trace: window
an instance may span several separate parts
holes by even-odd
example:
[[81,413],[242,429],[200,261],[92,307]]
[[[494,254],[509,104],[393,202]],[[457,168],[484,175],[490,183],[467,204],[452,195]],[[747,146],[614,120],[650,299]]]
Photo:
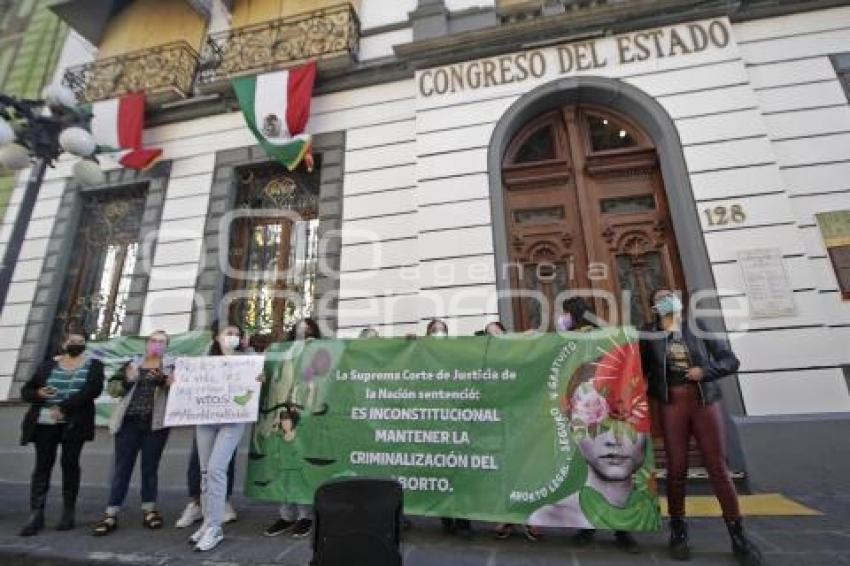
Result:
[[656,251],[650,251],[639,255],[630,253],[616,255],[616,264],[619,283],[621,291],[629,293],[630,301],[629,307],[631,319],[628,323],[639,328],[653,320],[650,292],[654,289],[666,285],[661,255]]
[[230,305],[231,317],[242,324],[248,333],[258,336],[260,341],[280,340],[298,319],[314,315],[316,290],[318,239],[319,167],[309,174],[303,167],[291,173],[276,164],[241,169],[238,173],[238,186],[235,208],[246,210],[263,210],[286,211],[282,215],[258,213],[238,218],[231,227],[229,256],[231,268],[244,272],[245,277],[227,279],[227,292],[237,292]]
[[844,53],[842,54],[831,55],[831,59],[837,75],[847,98],[850,103],[850,53]]
[[600,209],[603,214],[623,214],[647,212],[655,209],[655,200],[653,195],[641,195],[639,196],[620,197],[604,199],[600,200]]
[[65,326],[72,321],[81,322],[89,332],[90,340],[105,340],[122,334],[127,301],[137,261],[140,227],[145,205],[145,194],[142,188],[112,192],[100,192],[84,197],[79,226],[70,258],[50,345],[50,355],[57,350]]
[[555,148],[553,130],[552,126],[544,126],[532,134],[523,144],[517,152],[514,163],[526,163],[555,159]]
[[520,209],[513,211],[514,222],[518,224],[540,224],[555,223],[561,220],[565,217],[565,211],[563,206],[553,206],[547,207]]
[[607,117],[592,115],[587,116],[591,150],[595,152],[600,151],[619,149],[637,146],[636,136],[624,126]]

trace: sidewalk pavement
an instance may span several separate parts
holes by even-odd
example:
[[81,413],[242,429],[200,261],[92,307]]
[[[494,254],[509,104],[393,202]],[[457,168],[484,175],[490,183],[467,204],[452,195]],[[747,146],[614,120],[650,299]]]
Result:
[[[235,498],[240,520],[225,527],[226,540],[212,552],[201,554],[192,551],[186,540],[192,529],[176,530],[173,524],[186,502],[182,491],[169,490],[160,494],[161,507],[168,525],[162,531],[154,532],[142,528],[137,495],[131,495],[118,530],[106,538],[94,538],[89,533],[90,527],[100,516],[106,496],[104,488],[84,488],[79,507],[77,529],[68,533],[52,530],[59,513],[59,491],[55,486],[51,492],[47,527],[38,537],[20,538],[17,533],[27,514],[28,485],[0,481],[0,564],[38,566],[51,564],[176,565],[218,566],[244,564],[308,565],[312,553],[310,539],[295,540],[285,537],[269,538],[262,536],[262,531],[275,517],[275,505]],[[443,535],[435,518],[414,518],[414,529],[404,534],[403,553],[405,566],[513,566],[663,564],[680,564],[669,560],[666,551],[666,532],[637,535],[644,551],[639,556],[626,555],[614,547],[610,533],[598,533],[596,544],[586,548],[577,548],[569,540],[570,530],[547,530],[543,541],[531,543],[518,536],[506,541],[495,541],[490,533],[491,525],[475,524],[475,536],[469,541]],[[788,496],[825,514],[811,517],[748,518],[744,524],[765,553],[766,564],[796,566],[850,566],[850,488],[846,493]],[[736,563],[731,557],[727,535],[721,519],[692,519],[691,527],[694,556],[691,563],[699,565],[731,565]]]

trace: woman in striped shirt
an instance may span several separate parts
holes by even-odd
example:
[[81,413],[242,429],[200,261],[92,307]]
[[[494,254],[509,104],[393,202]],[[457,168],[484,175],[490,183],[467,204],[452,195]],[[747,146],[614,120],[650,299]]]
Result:
[[104,378],[102,362],[83,355],[86,347],[86,332],[80,328],[69,326],[63,340],[62,353],[41,365],[33,376],[22,388],[21,397],[31,405],[23,421],[21,444],[35,443],[36,463],[32,477],[30,498],[31,516],[20,532],[21,536],[35,536],[44,526],[44,508],[58,447],[63,446],[61,455],[63,510],[57,530],[71,530],[74,526],[75,506],[80,484],[80,455],[84,442],[94,440],[95,422],[94,400],[102,393]]

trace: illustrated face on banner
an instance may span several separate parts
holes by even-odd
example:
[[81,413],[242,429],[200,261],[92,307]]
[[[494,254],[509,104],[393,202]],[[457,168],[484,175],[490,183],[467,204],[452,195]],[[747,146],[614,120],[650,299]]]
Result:
[[631,477],[644,463],[649,430],[648,402],[642,384],[639,370],[635,362],[638,358],[633,345],[626,345],[608,352],[596,362],[582,366],[574,376],[566,397],[564,410],[569,419],[572,435],[592,472],[607,481],[622,481]]
[[[640,369],[640,357],[636,344],[628,343],[608,349],[597,360],[580,365],[571,375],[561,401],[561,412],[567,420],[572,441],[578,448],[587,466],[587,475],[584,485],[577,486],[561,500],[538,508],[528,519],[528,523],[552,526],[565,526],[619,528],[618,513],[625,512],[634,502],[635,491],[646,492],[648,471],[642,469],[646,460],[650,426],[647,401]],[[652,505],[646,498],[646,493],[637,493],[642,505]]]
[[628,479],[643,464],[647,439],[647,434],[637,432],[632,424],[611,418],[611,409],[605,397],[601,396],[591,383],[583,383],[573,393],[571,403],[574,408],[572,415],[573,433],[581,452],[590,468],[603,479],[607,481],[622,481]]

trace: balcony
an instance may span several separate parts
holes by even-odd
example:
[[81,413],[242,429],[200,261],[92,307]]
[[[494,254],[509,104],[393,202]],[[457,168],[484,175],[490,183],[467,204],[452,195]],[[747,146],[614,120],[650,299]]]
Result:
[[201,53],[197,86],[206,93],[227,89],[230,78],[267,72],[294,65],[307,60],[316,59],[321,70],[345,69],[356,61],[360,36],[360,23],[354,8],[347,3],[276,20],[211,34],[207,38]]
[[125,94],[142,90],[146,92],[149,104],[161,104],[190,96],[198,64],[198,53],[184,40],[108,58],[97,60],[90,63],[67,69],[63,77],[63,82],[75,92],[80,102],[91,102],[119,97]]

